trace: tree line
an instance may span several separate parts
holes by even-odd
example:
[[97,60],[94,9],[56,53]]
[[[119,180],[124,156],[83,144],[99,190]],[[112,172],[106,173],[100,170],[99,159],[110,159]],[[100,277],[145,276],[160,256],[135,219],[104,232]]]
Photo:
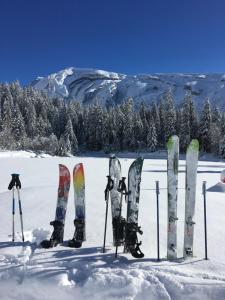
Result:
[[143,102],[135,104],[131,98],[121,102],[121,104],[114,106],[103,107],[97,103],[90,105],[83,105],[75,101],[69,101],[58,98],[49,98],[45,93],[37,91],[31,87],[22,87],[17,81],[9,84],[0,83],[0,148],[10,150],[32,150],[38,152],[44,151],[53,155],[74,155],[84,151],[103,151],[107,152],[126,151],[140,151],[144,150],[153,152],[159,149],[164,149],[169,136],[176,134],[180,137],[180,144],[181,152],[184,152],[191,139],[196,138],[200,141],[201,151],[220,155],[225,158],[225,113],[217,107],[211,108],[210,102],[207,98],[201,111],[197,111],[191,95],[187,93],[180,106],[175,106],[171,90],[164,94],[159,102],[148,105]]

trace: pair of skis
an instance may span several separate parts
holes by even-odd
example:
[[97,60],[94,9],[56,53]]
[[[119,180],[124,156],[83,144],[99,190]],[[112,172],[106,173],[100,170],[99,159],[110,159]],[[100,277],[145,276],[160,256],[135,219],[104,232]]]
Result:
[[[167,144],[168,155],[167,164],[167,174],[168,196],[168,228],[167,251],[167,257],[169,260],[173,260],[177,258],[177,203],[178,177],[179,155],[179,138],[176,136],[172,136],[169,140]],[[195,222],[193,220],[195,211],[196,184],[198,163],[199,145],[198,140],[193,139],[189,145],[186,152],[186,168],[185,191],[185,219],[184,238],[184,242],[183,253],[184,257],[193,257],[193,248],[194,226]]]
[[[66,215],[67,206],[68,198],[70,187],[70,173],[68,169],[65,165],[59,164],[59,183],[58,192],[57,203],[56,207],[55,220],[49,223],[54,227],[54,229],[50,240],[46,240],[42,241],[40,245],[44,248],[48,248],[56,246],[60,243],[63,243],[64,231],[64,227]],[[74,235],[72,239],[67,242],[69,247],[79,248],[82,246],[82,242],[86,240],[85,221],[85,185],[83,164],[79,163],[74,167],[73,172],[74,199],[75,205],[75,220],[74,218],[75,231]]]
[[[105,251],[106,229],[107,222],[108,208],[109,194],[111,201],[112,223],[113,233],[113,243],[116,248],[116,257],[117,255],[118,246],[124,245],[124,251],[131,253],[132,256],[136,258],[141,258],[145,256],[140,249],[141,242],[138,242],[137,233],[143,234],[138,225],[138,217],[139,205],[140,191],[141,175],[143,163],[143,158],[137,158],[131,165],[128,172],[128,190],[125,183],[125,177],[121,177],[121,165],[119,159],[113,155],[109,160],[109,172],[108,181],[105,192],[106,207],[105,230],[104,235],[104,239],[103,252]],[[127,203],[127,219],[122,217],[122,202],[124,195]]]

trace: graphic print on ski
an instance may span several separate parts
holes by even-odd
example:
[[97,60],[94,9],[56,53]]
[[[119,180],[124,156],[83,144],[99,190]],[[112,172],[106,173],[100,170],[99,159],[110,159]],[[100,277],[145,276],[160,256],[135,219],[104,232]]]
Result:
[[74,195],[75,213],[74,226],[75,224],[75,231],[74,235],[72,239],[68,241],[68,246],[70,247],[79,248],[82,246],[82,242],[86,240],[85,216],[85,185],[84,170],[83,165],[84,164],[80,163],[74,167],[73,174]]
[[128,176],[128,194],[127,215],[127,219],[125,237],[125,252],[130,252],[132,256],[136,258],[141,258],[145,256],[141,251],[139,247],[142,242],[138,243],[137,233],[143,234],[138,224],[139,201],[140,195],[140,189],[141,177],[143,162],[143,158],[139,157],[132,163],[129,169]]
[[186,183],[185,190],[186,188],[185,195],[185,217],[184,240],[184,248],[183,253],[184,257],[193,257],[193,246],[194,228],[194,224],[195,224],[193,220],[195,212],[195,205],[196,189],[197,171],[198,163],[199,147],[199,143],[197,139],[193,139],[187,149],[186,154]]
[[177,197],[178,179],[178,175],[179,153],[179,140],[178,136],[174,135],[174,136],[170,137],[167,143],[168,158],[167,161],[167,177],[168,199],[168,224],[167,247],[167,257],[170,261],[177,258],[177,219],[178,221],[177,214]]
[[67,205],[70,186],[70,173],[66,166],[59,164],[59,180],[58,193],[56,211],[55,216],[55,220],[49,223],[54,227],[54,229],[52,235],[50,239],[51,240],[46,240],[42,241],[40,245],[44,248],[48,248],[53,247],[63,242],[64,230],[64,226],[66,214]]
[[115,155],[111,155],[109,159],[109,175],[111,178],[113,182],[113,187],[110,191],[111,207],[112,216],[113,236],[113,245],[115,246],[119,246],[123,244],[124,242],[124,238],[122,234],[120,239],[117,235],[116,237],[116,235],[118,231],[117,229],[119,225],[121,220],[119,220],[120,212],[120,200],[121,196],[119,191],[118,191],[120,180],[121,182],[121,165],[119,160]]

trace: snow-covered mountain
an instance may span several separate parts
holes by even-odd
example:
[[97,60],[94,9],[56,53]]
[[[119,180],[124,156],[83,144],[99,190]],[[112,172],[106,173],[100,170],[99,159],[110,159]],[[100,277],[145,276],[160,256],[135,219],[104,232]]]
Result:
[[199,108],[208,96],[211,102],[217,104],[222,107],[225,107],[225,74],[218,73],[212,74],[185,74],[181,73],[173,74],[141,74],[132,76],[99,70],[75,68],[72,67],[50,75],[46,77],[39,77],[30,84],[38,90],[45,90],[50,97],[60,96],[67,99],[73,99],[84,104],[89,104],[97,101],[103,105],[110,103],[115,104],[119,103],[125,99],[132,97],[136,103],[143,100],[148,103],[155,101],[159,101],[161,95],[171,89],[174,96],[175,103],[180,104],[188,90],[192,94],[196,104]]

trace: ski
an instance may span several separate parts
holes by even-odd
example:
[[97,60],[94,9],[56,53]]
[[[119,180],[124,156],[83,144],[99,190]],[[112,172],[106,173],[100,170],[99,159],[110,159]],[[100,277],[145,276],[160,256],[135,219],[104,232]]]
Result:
[[178,179],[178,175],[179,153],[179,140],[178,136],[174,135],[174,136],[170,137],[167,143],[168,158],[167,161],[167,177],[168,199],[168,227],[167,250],[167,257],[170,261],[177,258],[177,219],[178,221],[177,214],[177,197]]
[[185,217],[184,240],[184,246],[183,253],[184,257],[193,257],[193,244],[194,230],[194,226],[195,222],[193,220],[195,212],[195,207],[196,187],[197,173],[198,161],[199,147],[199,143],[197,139],[193,139],[187,149],[186,156],[186,170],[185,203]]
[[75,231],[74,235],[72,239],[68,241],[68,246],[70,247],[79,248],[82,246],[82,242],[86,240],[85,215],[85,185],[84,170],[83,165],[84,164],[80,163],[74,167],[73,174],[74,195],[75,209],[75,220],[74,218]]
[[140,191],[141,175],[143,163],[143,158],[139,157],[132,163],[129,169],[128,176],[128,190],[127,219],[125,235],[125,252],[129,252],[132,256],[136,258],[141,258],[145,256],[140,249],[141,242],[138,242],[137,233],[141,234],[143,233],[138,225],[139,200],[140,196]]
[[119,190],[119,185],[121,181],[121,165],[119,160],[115,155],[111,155],[109,161],[109,175],[112,181],[112,188],[110,189],[111,209],[112,216],[113,236],[113,245],[115,246],[119,246],[123,244],[124,242],[124,237],[122,233],[122,235],[118,235],[118,227],[121,227],[121,222],[124,223],[124,218],[122,218],[120,204],[121,194]]
[[50,240],[46,240],[42,241],[40,245],[44,248],[48,248],[57,246],[58,244],[63,242],[64,230],[64,225],[66,214],[67,205],[70,186],[70,175],[69,171],[65,165],[59,164],[59,183],[57,201],[56,211],[55,216],[55,220],[49,223],[52,225],[54,229],[51,237]]

